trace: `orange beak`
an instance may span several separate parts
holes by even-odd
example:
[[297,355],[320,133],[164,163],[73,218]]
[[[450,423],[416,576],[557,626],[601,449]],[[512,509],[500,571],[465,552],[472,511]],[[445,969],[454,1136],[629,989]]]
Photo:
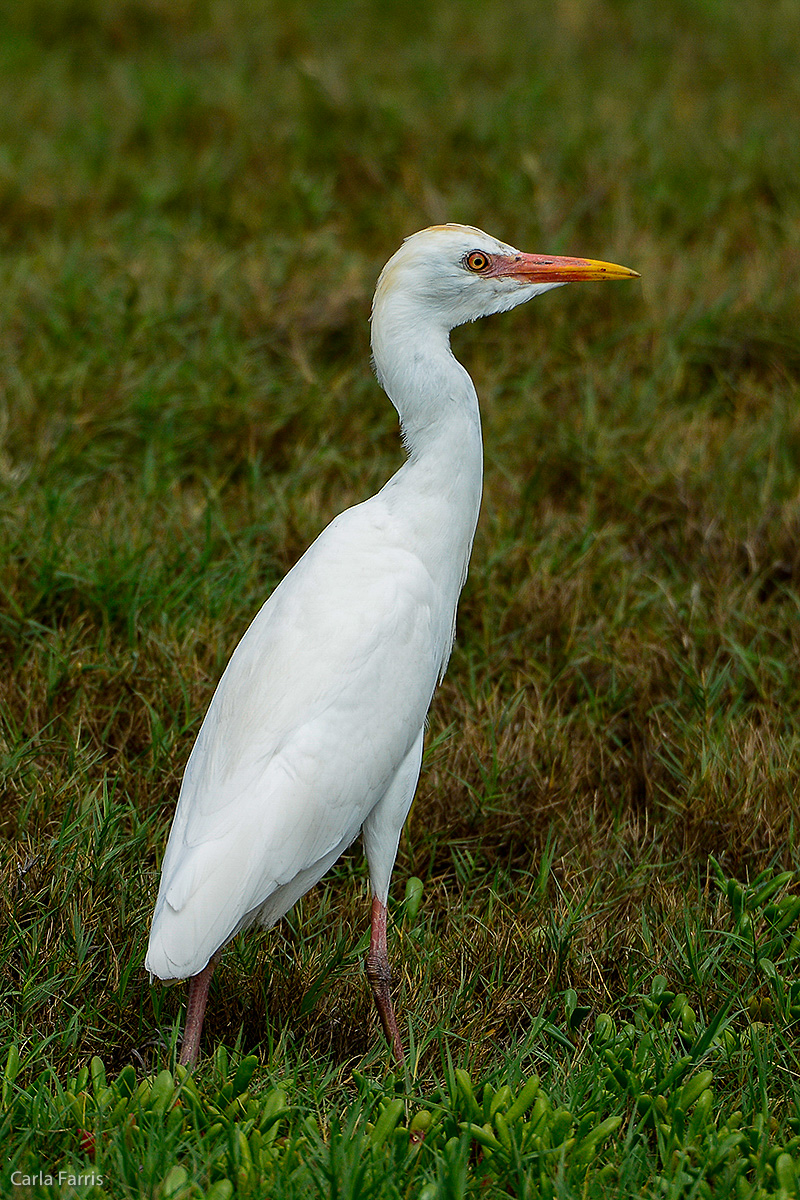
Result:
[[485,273],[490,276],[515,278],[525,283],[561,283],[607,279],[639,278],[639,273],[623,266],[607,262],[581,258],[526,254],[512,256],[494,256],[491,269]]

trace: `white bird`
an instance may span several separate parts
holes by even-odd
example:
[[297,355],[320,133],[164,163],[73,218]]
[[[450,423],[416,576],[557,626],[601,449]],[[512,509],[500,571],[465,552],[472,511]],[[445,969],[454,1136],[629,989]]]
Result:
[[145,967],[161,980],[191,978],[180,1061],[195,1064],[212,970],[220,951],[238,932],[255,922],[271,927],[322,877],[361,831],[372,888],[371,937],[366,969],[384,1029],[399,1064],[405,1057],[391,998],[386,926],[388,890],[400,836],[420,773],[426,715],[452,650],[458,599],[466,577],[482,492],[482,439],[477,395],[471,379],[450,351],[449,332],[457,325],[512,308],[567,281],[634,277],[638,273],[614,264],[576,258],[527,255],[473,227],[452,224],[430,227],[409,237],[384,267],[377,284],[371,316],[371,343],[378,379],[398,412],[408,460],[375,496],[337,515],[280,583],[245,632],[220,680],[187,764],[163,863]]

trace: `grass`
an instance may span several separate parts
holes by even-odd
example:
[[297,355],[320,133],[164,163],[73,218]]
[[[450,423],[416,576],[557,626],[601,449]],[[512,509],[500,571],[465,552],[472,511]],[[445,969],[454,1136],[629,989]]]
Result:
[[[798,1196],[798,677],[800,398],[797,8],[793,3],[595,3],[394,5],[124,0],[19,0],[0,15],[0,539],[2,926],[0,933],[3,1191],[35,1196],[558,1196]],[[401,460],[394,415],[368,372],[367,308],[378,269],[406,233],[444,218],[477,224],[526,249],[607,257],[641,271],[641,286],[565,289],[513,314],[458,331],[453,344],[479,386],[486,436],[486,494],[449,674],[433,705],[424,772],[394,872],[390,940],[413,1063],[408,1079],[393,1076],[362,978],[369,895],[358,847],[271,934],[234,943],[216,976],[196,1082],[172,1074],[183,990],[149,987],[141,967],[160,860],[183,766],[219,673],[261,601],[332,515],[376,489]]]

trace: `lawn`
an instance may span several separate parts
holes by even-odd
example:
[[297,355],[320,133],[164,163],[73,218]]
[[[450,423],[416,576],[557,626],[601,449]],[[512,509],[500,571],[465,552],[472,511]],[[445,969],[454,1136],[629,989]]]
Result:
[[[13,1197],[424,1197],[800,1198],[800,844],[797,823],[800,764],[800,137],[800,9],[793,0],[545,0],[541,3],[248,0],[15,0],[0,13],[0,802],[1,1192]],[[215,974],[199,1069],[190,1079],[174,1065],[186,989],[151,986],[142,966],[163,849],[185,761],[224,664],[261,602],[332,516],[375,491],[403,461],[395,414],[370,373],[367,314],[378,270],[407,233],[447,219],[477,225],[526,250],[609,259],[640,271],[640,283],[565,288],[453,335],[481,397],[486,449],[485,497],[448,674],[433,703],[420,788],[400,845],[389,910],[395,993],[410,1052],[407,1075],[394,1071],[363,977],[370,892],[359,845],[273,931],[236,940]]]

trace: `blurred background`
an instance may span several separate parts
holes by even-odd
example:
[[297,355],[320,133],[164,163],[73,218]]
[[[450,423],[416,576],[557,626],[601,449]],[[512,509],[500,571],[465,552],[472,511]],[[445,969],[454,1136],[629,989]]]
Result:
[[[53,1037],[48,1056],[112,1045],[119,1062],[152,1053],[154,1030],[178,1012],[179,994],[148,990],[141,966],[160,859],[185,760],[221,669],[262,600],[334,513],[375,491],[402,460],[394,413],[369,372],[368,312],[377,272],[407,233],[444,220],[474,224],[525,250],[607,258],[640,271],[641,284],[561,289],[512,314],[455,332],[453,344],[482,397],[486,447],[486,496],[449,675],[434,704],[423,778],[397,863],[395,898],[411,874],[423,879],[430,945],[400,949],[400,975],[454,1026],[513,1033],[542,999],[569,984],[591,1006],[661,959],[667,930],[706,889],[709,852],[740,877],[770,865],[797,866],[799,466],[800,8],[791,0],[548,0],[538,3],[269,0],[14,0],[0,13],[0,578],[2,831],[6,887],[5,1023]],[[370,1043],[356,938],[366,919],[365,874],[357,847],[274,935],[232,948],[208,1036],[259,1038],[266,1010],[345,1056]],[[467,944],[474,959],[507,963],[491,990],[448,1010],[448,980]]]

